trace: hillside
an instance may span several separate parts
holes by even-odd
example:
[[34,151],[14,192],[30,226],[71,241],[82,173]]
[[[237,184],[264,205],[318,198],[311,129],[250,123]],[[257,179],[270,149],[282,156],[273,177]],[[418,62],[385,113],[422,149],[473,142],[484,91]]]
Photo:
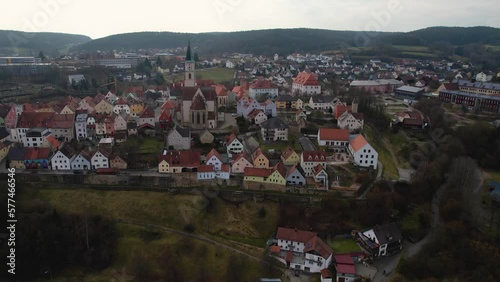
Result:
[[0,55],[8,56],[16,54],[23,55],[37,55],[41,50],[47,55],[57,56],[61,53],[65,53],[72,47],[76,45],[88,42],[92,40],[90,37],[82,35],[44,32],[32,33],[7,30],[0,30]]
[[112,35],[107,37],[91,41],[75,47],[74,51],[119,50],[129,50],[155,48],[171,48],[184,46],[190,38],[194,46],[198,46],[199,52],[208,55],[237,52],[267,55],[278,54],[289,54],[295,52],[317,52],[348,47],[365,47],[356,45],[364,44],[363,39],[370,38],[368,46],[376,46],[390,44],[395,45],[428,46],[438,43],[446,42],[450,45],[462,45],[477,44],[500,45],[500,29],[488,27],[432,27],[404,33],[375,32],[367,36],[365,32],[312,29],[275,29],[234,32],[204,33],[144,32]]

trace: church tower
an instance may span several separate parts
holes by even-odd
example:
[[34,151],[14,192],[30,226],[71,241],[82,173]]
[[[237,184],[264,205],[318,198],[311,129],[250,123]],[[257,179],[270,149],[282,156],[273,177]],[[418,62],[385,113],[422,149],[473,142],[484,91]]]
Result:
[[196,86],[195,69],[195,62],[191,52],[190,41],[188,41],[187,54],[186,53],[185,66],[185,73],[184,86],[187,87],[192,87]]

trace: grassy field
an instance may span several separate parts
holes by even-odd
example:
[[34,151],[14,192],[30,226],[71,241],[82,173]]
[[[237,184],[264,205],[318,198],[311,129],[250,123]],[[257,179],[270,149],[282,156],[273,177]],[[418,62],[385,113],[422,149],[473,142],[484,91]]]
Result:
[[438,55],[433,53],[423,52],[404,52],[400,53],[403,55],[407,55],[416,56],[424,58],[436,58],[440,56]]
[[384,167],[383,175],[384,179],[395,180],[399,179],[399,173],[396,164],[395,164],[389,151],[380,139],[373,137],[375,136],[373,130],[370,126],[365,126],[364,131],[367,137],[368,141],[374,148],[378,153],[378,160],[383,163]]
[[[208,80],[212,80],[216,83],[218,83],[226,81],[233,81],[235,71],[234,69],[224,68],[212,68],[208,69],[200,69],[196,70],[196,78],[199,79]],[[184,74],[182,73],[174,76],[174,79],[178,81],[179,80],[183,80],[184,78]]]
[[145,138],[141,144],[139,146],[138,153],[159,153],[164,147],[164,142],[160,140],[153,138]]
[[[192,195],[172,195],[154,192],[74,190],[41,189],[29,193],[23,200],[36,199],[49,203],[60,212],[81,214],[86,212],[102,216],[111,220],[126,219],[146,224],[153,224],[183,230],[188,223],[195,227],[194,234],[200,234],[235,247],[241,246],[240,249],[257,256],[263,253],[266,240],[270,237],[276,228],[279,204],[247,202],[238,205],[229,203],[217,198],[209,204],[200,196]],[[200,281],[199,274],[205,272],[213,276],[211,281],[228,281],[226,274],[234,260],[243,265],[241,275],[245,280],[255,281],[262,270],[259,263],[206,243],[156,229],[118,223],[119,238],[116,248],[116,258],[112,267],[92,275],[92,281],[109,281],[124,269],[128,273],[147,273],[148,277],[140,277],[140,280],[150,280],[168,276],[168,263],[175,263],[175,267],[186,281]],[[88,273],[80,273],[76,270],[72,270],[64,277],[83,276],[89,279]],[[259,218],[259,210],[265,206],[265,215]]]
[[429,48],[425,46],[417,46],[399,45],[392,45],[391,47],[402,51],[415,52],[429,52]]
[[335,254],[341,254],[353,252],[357,252],[361,251],[361,250],[357,244],[354,239],[339,239],[335,240],[329,240],[327,244],[331,247]]

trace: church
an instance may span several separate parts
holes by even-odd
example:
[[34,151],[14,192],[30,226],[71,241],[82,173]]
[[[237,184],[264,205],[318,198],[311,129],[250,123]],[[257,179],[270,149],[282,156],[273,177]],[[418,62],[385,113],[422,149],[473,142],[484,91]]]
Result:
[[181,119],[181,125],[195,129],[210,129],[217,128],[218,107],[217,102],[217,96],[215,87],[205,87],[197,85],[195,69],[195,62],[191,50],[190,44],[189,42],[185,62],[185,75],[182,90]]

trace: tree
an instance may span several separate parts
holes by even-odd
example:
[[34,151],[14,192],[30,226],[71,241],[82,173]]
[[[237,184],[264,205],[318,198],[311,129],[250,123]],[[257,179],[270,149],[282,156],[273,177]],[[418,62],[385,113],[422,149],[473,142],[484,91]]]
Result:
[[160,56],[158,56],[156,61],[156,65],[158,66],[162,66],[162,64],[163,64],[161,59]]
[[45,56],[43,51],[40,51],[38,55],[38,59],[39,58],[43,61],[47,60],[46,59],[46,56]]
[[195,57],[193,58],[195,62],[199,62],[199,56],[197,52],[195,51],[193,56]]

